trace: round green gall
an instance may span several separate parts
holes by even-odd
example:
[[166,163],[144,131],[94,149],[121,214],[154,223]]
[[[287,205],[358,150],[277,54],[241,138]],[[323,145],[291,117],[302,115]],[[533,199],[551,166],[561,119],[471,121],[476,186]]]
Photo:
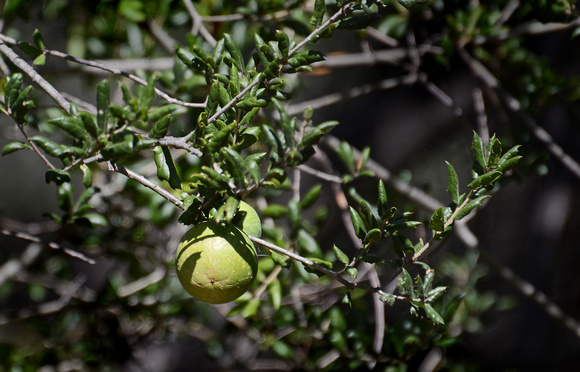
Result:
[[256,276],[258,267],[257,254],[254,246],[245,233],[232,223],[224,226],[212,221],[206,221],[196,225],[187,232],[181,240],[177,250],[176,263],[177,276],[182,285],[187,292],[200,301],[215,304],[230,302],[238,298],[250,288]]

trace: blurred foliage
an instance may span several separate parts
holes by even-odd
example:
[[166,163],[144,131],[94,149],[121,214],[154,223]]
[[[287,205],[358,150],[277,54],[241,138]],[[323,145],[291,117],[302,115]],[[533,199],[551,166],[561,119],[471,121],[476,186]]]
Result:
[[[499,22],[509,1],[209,1],[198,1],[193,4],[215,42],[191,32],[200,28],[182,1],[127,0],[91,2],[52,0],[37,4],[23,0],[6,3],[4,35],[34,42],[9,45],[27,54],[31,64],[45,65],[46,49],[64,51],[74,57],[90,59],[124,59],[129,67],[133,58],[171,56],[175,63],[171,70],[134,72],[146,85],[112,75],[92,84],[94,103],[73,103],[69,113],[35,103],[42,91],[5,59],[13,73],[2,77],[2,111],[22,131],[36,134],[4,146],[2,156],[19,151],[34,151],[47,157],[46,182],[56,184],[59,212],[46,215],[59,225],[49,241],[61,248],[31,252],[33,259],[0,285],[0,371],[32,371],[44,366],[73,370],[119,370],[155,342],[202,340],[209,368],[254,368],[258,360],[276,360],[289,369],[306,370],[374,369],[396,371],[415,370],[431,349],[442,351],[439,368],[460,369],[471,362],[443,356],[461,342],[462,333],[482,330],[482,313],[512,307],[510,299],[477,290],[476,282],[487,273],[473,248],[459,256],[448,254],[434,269],[421,261],[426,250],[445,241],[455,221],[468,215],[515,174],[522,177],[538,164],[519,155],[519,138],[473,137],[473,179],[461,182],[452,164],[448,163],[448,202],[424,220],[390,200],[391,190],[369,165],[370,147],[358,152],[345,140],[331,154],[342,174],[329,174],[347,199],[354,246],[341,248],[320,238],[329,221],[329,207],[321,196],[330,192],[325,179],[305,189],[296,174],[315,154],[320,143],[340,122],[317,122],[309,106],[294,118],[287,113],[286,103],[325,55],[315,50],[318,40],[345,37],[342,29],[368,40],[374,49],[386,48],[370,35],[374,32],[411,51],[408,36],[412,32],[418,45],[430,45],[437,52],[424,55],[422,68],[435,75],[458,67],[458,50],[467,50],[496,76],[506,90],[519,100],[523,109],[535,114],[561,99],[573,104],[579,97],[577,80],[566,78],[526,44],[526,33],[494,39],[533,22],[568,22],[578,19],[571,1],[523,1],[506,20]],[[174,271],[174,253],[185,226],[212,218],[231,196],[254,204],[263,220],[264,239],[282,250],[261,249],[258,277],[251,290],[232,304],[214,307],[191,299],[179,284]],[[26,27],[40,21],[66,29],[66,40],[51,40],[43,28],[28,36]],[[384,284],[400,275],[393,293],[367,284],[375,269]],[[378,294],[386,315],[386,328],[377,326],[372,291]],[[114,168],[126,176],[127,168],[157,184],[156,192],[137,179],[107,171]],[[253,344],[248,355],[237,355],[232,344],[241,338]],[[17,249],[0,249],[2,263],[21,255]],[[310,264],[287,258],[283,248],[308,260]],[[170,93],[175,103],[160,98],[154,87]],[[425,243],[416,232],[419,226],[428,231]],[[299,49],[296,45],[310,35],[312,41]],[[171,39],[171,54],[159,39]],[[336,21],[324,25],[334,13]],[[94,267],[82,261],[96,260]]]

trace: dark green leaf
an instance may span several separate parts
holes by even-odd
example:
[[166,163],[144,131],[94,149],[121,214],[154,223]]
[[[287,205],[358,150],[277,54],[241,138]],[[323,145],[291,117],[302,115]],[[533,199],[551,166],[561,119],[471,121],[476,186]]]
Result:
[[288,60],[288,64],[292,67],[295,68],[307,65],[324,60],[324,55],[317,51],[311,50],[303,51],[296,54]]
[[467,186],[471,189],[475,190],[483,186],[488,186],[490,185],[498,179],[502,174],[500,171],[496,170],[489,172],[478,177]]
[[443,231],[444,229],[444,219],[443,208],[439,207],[434,213],[431,218],[430,224],[430,228],[436,231]]
[[277,218],[281,218],[286,216],[288,211],[288,207],[278,204],[269,204],[262,212],[264,216],[268,217]]
[[380,19],[380,15],[376,13],[372,13],[370,14],[366,14],[358,16],[352,17],[339,21],[336,27],[337,29],[358,30],[365,29],[374,22]]
[[227,145],[230,136],[235,130],[237,126],[235,122],[233,122],[227,125],[226,125],[211,137],[207,145],[208,149],[212,152],[218,151],[221,148]]
[[379,297],[379,300],[392,307],[393,306],[395,302],[395,298],[393,294],[391,293],[385,293]]
[[388,208],[388,202],[386,189],[383,180],[379,180],[378,187],[378,203],[377,207],[379,215],[383,220],[385,220],[387,216],[389,211]]
[[33,34],[33,38],[36,45],[40,50],[45,50],[46,48],[46,46],[41,34],[39,30],[37,29],[36,28]]
[[[315,264],[324,267],[324,268],[332,271],[333,267],[332,263],[319,258],[315,258],[309,257],[307,258],[312,261]],[[306,265],[304,265],[304,267],[307,272],[321,276],[325,275],[324,273],[319,270],[315,267]]]
[[448,173],[449,181],[447,190],[448,192],[451,196],[452,201],[457,205],[459,205],[460,194],[459,191],[459,182],[457,174],[454,168],[450,163],[446,161],[446,163],[448,167]]
[[86,131],[94,138],[98,138],[99,134],[99,132],[95,116],[85,111],[81,111],[80,113],[79,111],[79,117]]
[[272,305],[272,306],[276,311],[280,309],[283,295],[282,291],[282,287],[279,280],[275,280],[269,284],[268,289],[270,298]]
[[305,251],[309,254],[318,256],[321,254],[320,247],[317,241],[309,234],[303,229],[299,229],[297,241],[299,246]]
[[430,290],[426,293],[427,301],[431,302],[434,301],[442,295],[447,289],[447,287],[441,286],[440,286]]
[[62,117],[55,118],[47,120],[49,121],[47,122],[56,126],[65,131],[73,137],[80,140],[88,140],[89,136],[88,132],[86,131],[82,122],[79,118],[76,118],[68,116],[64,116]]
[[415,221],[403,221],[405,222],[401,222],[391,223],[387,225],[386,226],[387,231],[392,232],[409,229],[414,229],[421,225],[421,222]]
[[41,54],[42,54],[42,50],[41,50],[27,42],[21,41],[18,44],[18,46],[23,52],[32,57],[36,57]]
[[490,140],[488,147],[488,152],[487,156],[488,162],[487,166],[490,168],[496,168],[500,160],[501,155],[502,147],[500,140],[493,136]]
[[168,129],[171,121],[171,115],[166,115],[156,122],[152,129],[150,130],[149,135],[151,138],[158,139],[165,137],[167,134]]
[[310,24],[314,26],[315,28],[319,25],[323,18],[326,10],[326,7],[325,0],[315,0],[314,11],[310,20]]
[[83,173],[83,179],[82,181],[84,186],[87,188],[91,187],[93,181],[92,172],[89,167],[85,164],[80,164],[80,168]]
[[485,146],[480,136],[474,131],[474,135],[472,145],[472,147],[475,153],[475,157],[477,162],[483,170],[487,168],[487,163]]
[[379,242],[382,238],[382,231],[378,228],[373,228],[366,234],[362,242],[366,245],[375,244],[373,243]]
[[170,150],[167,146],[156,146],[153,150],[155,163],[157,167],[157,174],[158,178],[169,183],[170,186],[174,189],[181,189],[181,181],[177,173],[172,157]]
[[344,140],[336,150],[338,156],[347,169],[349,173],[353,174],[355,171],[356,164],[353,151],[349,143]]
[[305,209],[313,205],[321,194],[322,187],[321,184],[316,184],[303,196],[299,203],[301,209]]
[[424,305],[424,309],[426,314],[429,319],[431,319],[434,324],[444,324],[444,321],[440,314],[430,305],[430,304],[426,303]]
[[514,167],[519,161],[522,157],[523,156],[516,156],[500,163],[496,170],[502,173],[502,174]]
[[349,257],[341,250],[335,245],[333,245],[333,251],[336,258],[341,262],[346,265],[348,265],[350,261]]
[[239,71],[245,71],[245,66],[242,54],[237,44],[234,40],[231,35],[226,33],[224,36],[224,41],[225,47],[229,53],[233,60],[236,66]]
[[23,149],[31,149],[31,147],[27,144],[20,142],[13,142],[4,146],[2,150],[2,154],[3,156]]
[[276,32],[276,36],[278,43],[278,48],[279,48],[283,58],[287,58],[290,47],[290,42],[288,36],[284,31],[278,30]]
[[361,240],[365,237],[367,232],[366,227],[361,217],[357,211],[353,208],[349,207],[350,214],[353,225],[355,231],[355,235]]
[[398,284],[397,282],[399,292],[403,295],[413,299],[415,295],[414,293],[413,284],[413,280],[411,276],[407,270],[403,268],[401,276],[398,280]]
[[469,214],[472,210],[480,205],[481,205],[482,201],[487,198],[491,196],[487,195],[483,195],[479,197],[470,202],[459,212],[458,213],[454,219],[459,220]]
[[42,149],[51,156],[56,157],[60,157],[62,154],[62,149],[60,145],[44,137],[40,136],[32,136],[29,140],[34,143]]
[[58,204],[59,208],[64,211],[69,213],[72,211],[73,203],[73,185],[69,182],[64,182],[59,184],[57,189],[58,197]]

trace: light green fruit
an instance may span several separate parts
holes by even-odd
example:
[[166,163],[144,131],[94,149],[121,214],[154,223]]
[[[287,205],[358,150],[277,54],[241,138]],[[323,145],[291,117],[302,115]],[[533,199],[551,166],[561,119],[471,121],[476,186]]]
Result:
[[177,250],[176,265],[177,275],[182,285],[187,292],[199,300],[214,304],[230,302],[238,298],[248,290],[254,281],[257,273],[258,263],[255,247],[246,234],[233,224],[223,226],[213,221],[206,221],[194,226],[183,236]]
[[244,201],[240,201],[238,213],[234,219],[234,221],[238,227],[239,227],[247,234],[251,236],[260,237],[262,233],[261,221],[257,213],[254,208]]

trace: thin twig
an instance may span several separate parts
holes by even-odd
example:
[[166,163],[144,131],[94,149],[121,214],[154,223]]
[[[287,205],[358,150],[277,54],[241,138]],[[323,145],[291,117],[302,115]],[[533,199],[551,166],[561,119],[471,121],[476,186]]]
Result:
[[179,208],[183,210],[183,202],[176,197],[168,191],[156,184],[150,181],[146,178],[141,175],[134,172],[116,163],[109,162],[109,170],[120,173],[133,180],[152,190]]
[[70,113],[70,103],[64,98],[60,92],[56,89],[38,73],[25,61],[21,58],[4,42],[0,40],[0,53],[4,54],[11,62],[27,75],[47,93],[66,113]]
[[580,18],[577,18],[571,22],[567,23],[548,22],[550,23],[533,22],[525,24],[512,30],[506,31],[499,34],[498,35],[488,36],[479,35],[474,38],[472,43],[475,45],[480,45],[493,42],[499,42],[519,37],[520,36],[527,36],[540,35],[549,33],[567,31],[572,30],[580,26]]
[[289,115],[296,115],[302,113],[306,107],[311,107],[316,110],[317,109],[339,103],[349,99],[353,99],[377,91],[386,90],[405,85],[414,85],[417,81],[417,74],[409,74],[404,76],[382,80],[376,83],[372,83],[364,84],[360,86],[352,88],[344,92],[338,92],[318,97],[314,99],[289,105],[286,110]]
[[11,231],[7,229],[1,228],[0,230],[0,234],[7,236],[11,236],[20,239],[34,243],[45,244],[52,249],[59,250],[68,255],[90,264],[95,264],[94,260],[77,251],[73,250],[55,242],[45,242],[40,238],[34,235],[22,232]]
[[199,32],[206,41],[213,47],[218,43],[215,39],[203,24],[203,20],[190,0],[182,0],[188,12],[192,18],[192,28],[191,32],[194,36]]
[[[15,64],[22,69],[27,67],[26,73],[36,82],[44,88],[67,113],[70,113],[70,103],[55,89],[46,82],[43,86],[33,78],[32,74],[38,79],[43,79],[40,81],[46,81],[39,74],[7,46],[6,43],[16,46],[18,41],[0,33],[0,51],[8,57]],[[116,75],[125,77],[147,87],[148,84],[146,80],[142,79],[135,75],[107,65],[103,63],[84,59],[54,50],[45,49],[41,53],[66,60],[86,66],[102,70]],[[195,103],[185,102],[172,97],[157,88],[154,88],[156,95],[164,99],[169,103],[179,105],[185,107],[204,108],[206,103]],[[16,58],[20,60],[19,65],[11,59]],[[48,91],[51,87],[52,91]]]
[[470,68],[474,75],[478,78],[485,84],[497,92],[499,96],[511,110],[519,115],[524,123],[531,129],[534,136],[544,143],[551,154],[557,158],[573,175],[580,179],[580,164],[563,150],[561,146],[555,143],[551,135],[544,129],[526,112],[522,108],[521,102],[502,89],[497,78],[480,62],[474,58],[463,48],[458,48],[458,53],[464,62]]

